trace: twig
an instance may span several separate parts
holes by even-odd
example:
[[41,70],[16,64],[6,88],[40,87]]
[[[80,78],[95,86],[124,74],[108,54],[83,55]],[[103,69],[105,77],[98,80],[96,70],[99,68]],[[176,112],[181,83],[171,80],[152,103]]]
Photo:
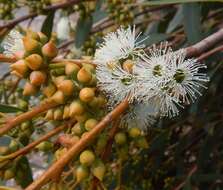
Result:
[[200,61],[205,59],[211,55],[215,54],[217,52],[223,51],[223,45],[221,45],[209,51],[204,53],[196,59]]
[[12,159],[21,155],[23,155],[27,153],[33,149],[31,148],[33,148],[42,142],[57,134],[58,133],[71,124],[73,124],[73,121],[70,121],[52,130],[48,133],[38,139],[39,140],[34,141],[28,145],[23,148],[19,149],[18,151],[14,152],[13,153],[3,157],[4,158],[0,158],[0,162],[5,160]]
[[17,61],[16,57],[12,56],[7,56],[3,54],[0,54],[0,62],[12,63],[16,61]]
[[31,111],[26,112],[19,115],[13,119],[11,119],[8,121],[6,123],[3,127],[0,128],[0,136],[4,134],[11,129],[17,125],[19,125],[19,124],[36,116],[40,113],[44,112],[58,105],[54,103],[45,103],[33,108]]
[[88,145],[88,143],[92,141],[107,125],[118,117],[127,109],[129,104],[127,99],[126,99],[121,103],[112,111],[108,114],[90,131],[89,131],[87,135],[83,137],[68,150],[65,155],[61,156],[61,158],[56,162],[44,173],[30,185],[25,189],[27,190],[36,190],[40,189],[40,187],[46,183],[51,179],[60,174],[66,164],[72,159],[82,150]]
[[174,190],[181,190],[182,186],[183,188],[186,183],[186,180],[192,176],[197,170],[198,169],[197,165],[194,165],[189,172],[187,176],[185,181],[181,182],[178,186],[173,189]]

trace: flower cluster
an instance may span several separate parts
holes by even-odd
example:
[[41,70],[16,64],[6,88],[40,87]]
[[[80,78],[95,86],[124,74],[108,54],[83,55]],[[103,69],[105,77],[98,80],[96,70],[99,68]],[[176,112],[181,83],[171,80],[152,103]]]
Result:
[[139,35],[136,36],[135,28],[128,27],[127,29],[122,28],[105,36],[104,41],[96,51],[95,56],[95,62],[97,65],[96,73],[99,88],[108,95],[110,105],[113,106],[121,102],[124,98],[128,97],[129,100],[134,106],[125,117],[128,124],[134,121],[142,125],[138,127],[145,128],[149,123],[144,119],[147,118],[162,116],[174,117],[179,114],[179,108],[183,108],[187,104],[194,102],[197,97],[201,95],[202,90],[206,88],[205,83],[209,80],[206,74],[199,71],[205,69],[205,65],[200,63],[195,59],[186,59],[186,53],[184,49],[179,50],[175,52],[170,48],[166,42],[161,43],[158,48],[155,44],[150,48],[148,54],[143,51],[144,46],[141,41],[138,41]]

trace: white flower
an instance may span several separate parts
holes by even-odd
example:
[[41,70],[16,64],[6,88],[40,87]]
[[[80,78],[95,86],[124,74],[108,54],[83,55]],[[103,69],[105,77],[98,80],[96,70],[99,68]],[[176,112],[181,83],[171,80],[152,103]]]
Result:
[[116,65],[111,69],[107,68],[109,67],[103,66],[97,66],[96,70],[96,74],[98,81],[98,87],[108,95],[110,104],[114,106],[115,104],[119,103],[127,97],[129,97],[129,101],[131,102],[132,100],[137,99],[137,79],[135,75],[126,71],[122,69],[120,65]]
[[70,29],[69,18],[67,17],[62,17],[58,22],[56,29],[57,34],[59,39],[64,40],[69,39],[70,35]]
[[195,59],[185,59],[186,55],[186,53],[184,49],[183,49],[176,52],[172,55],[171,64],[171,69],[170,73],[172,74],[173,81],[172,79],[170,86],[171,90],[171,95],[176,98],[179,102],[190,104],[190,102],[194,102],[197,97],[202,95],[201,90],[208,88],[204,85],[209,81],[208,75],[207,77],[206,73],[202,73],[201,74],[200,69],[206,69],[207,67],[206,65],[199,62]]
[[132,31],[131,29],[130,25],[126,30],[122,27],[115,32],[112,32],[108,34],[104,37],[104,42],[100,45],[98,49],[96,49],[95,58],[95,63],[98,64],[105,64],[109,62],[116,62],[120,60],[121,59],[125,59],[129,57],[130,56],[137,56],[141,53],[142,49],[145,46],[141,45],[141,44],[143,40],[137,42],[138,39],[140,34],[136,36],[135,31],[135,27],[133,27]]
[[157,114],[154,110],[153,108],[155,108],[150,104],[139,103],[137,104],[131,104],[127,112],[122,118],[121,124],[128,127],[128,128],[137,127],[143,130],[143,131],[147,131],[148,127],[155,123]]
[[21,34],[17,31],[16,30],[12,30],[4,40],[2,44],[4,49],[4,54],[9,56],[13,55],[17,52],[25,51],[24,50],[24,48],[22,38],[23,38],[22,34]]

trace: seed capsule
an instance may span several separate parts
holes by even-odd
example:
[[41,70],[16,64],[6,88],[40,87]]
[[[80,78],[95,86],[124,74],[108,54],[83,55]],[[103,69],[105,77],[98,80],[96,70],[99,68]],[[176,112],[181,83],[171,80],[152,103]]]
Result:
[[48,98],[52,96],[56,91],[56,86],[53,84],[51,83],[49,84],[45,87],[43,89],[43,94]]
[[33,71],[30,75],[30,83],[37,86],[41,86],[40,85],[45,83],[47,78],[47,76],[45,72],[41,71]]
[[80,155],[79,159],[81,164],[88,166],[91,166],[89,165],[93,164],[94,160],[95,160],[95,156],[93,152],[89,150],[84,150],[86,151],[83,151]]
[[28,67],[32,70],[39,70],[37,69],[41,68],[42,64],[43,64],[43,60],[41,56],[37,54],[32,54],[29,56],[25,58],[27,59],[25,59],[27,62]]
[[92,77],[91,73],[84,68],[82,67],[79,71],[77,75],[78,82],[79,81],[83,83],[87,83],[91,81]]
[[92,170],[93,175],[101,181],[103,180],[105,173],[106,169],[104,163],[102,161],[98,161],[93,165]]
[[125,133],[121,132],[120,132],[116,134],[115,137],[115,141],[117,144],[122,145],[126,143],[127,139]]
[[88,102],[92,101],[95,96],[95,93],[93,88],[89,88],[88,87],[81,89],[81,90],[79,94],[79,98],[84,102]]
[[37,149],[41,151],[48,151],[52,150],[53,146],[53,143],[48,141],[44,141],[42,142],[36,146]]
[[49,41],[49,42],[45,44],[42,48],[42,51],[43,55],[49,58],[53,58],[57,56],[58,50],[55,45],[52,41]]
[[29,52],[33,52],[38,50],[40,46],[39,47],[39,42],[35,40],[28,37],[24,37],[23,39],[23,43],[25,50]]
[[135,127],[131,128],[130,128],[128,132],[130,137],[135,138],[139,137],[140,135],[141,137],[141,130],[139,128]]
[[85,113],[81,115],[75,115],[74,118],[79,122],[84,122],[88,119],[88,115],[85,111]]
[[70,117],[77,115],[80,115],[84,113],[84,108],[82,104],[81,105],[80,101],[75,101],[77,100],[73,101],[70,105],[70,114],[69,112]]
[[72,81],[70,80],[64,80],[58,85],[58,89],[62,91],[65,95],[69,96],[73,94],[74,90],[74,85]]
[[10,169],[5,170],[4,175],[4,180],[8,180],[14,177],[15,175],[15,169],[10,168]]
[[20,60],[10,65],[10,68],[14,71],[15,71],[21,75],[23,77],[25,77],[26,73],[27,75],[28,70],[29,70],[27,65],[27,61],[26,61],[22,59],[23,60]]
[[80,182],[87,178],[89,175],[89,169],[85,166],[82,165],[78,166],[75,173],[76,175],[77,181]]
[[88,132],[89,131],[95,127],[97,125],[98,121],[96,119],[90,118],[92,119],[88,119],[85,123],[85,128]]
[[35,95],[37,93],[38,89],[37,87],[29,82],[26,82],[25,87],[24,85],[23,95],[26,96]]
[[66,63],[65,68],[65,74],[67,75],[71,75],[76,72],[77,73],[80,69],[81,68],[77,65],[72,63]]
[[52,95],[50,99],[56,103],[61,104],[63,104],[65,100],[65,98],[63,92],[58,90],[58,91],[55,92],[53,96]]
[[10,152],[14,152],[19,148],[19,144],[14,140],[11,140],[10,144],[9,145]]
[[81,122],[80,124],[79,122],[75,124],[72,128],[72,134],[77,135],[78,135],[78,136],[82,134]]

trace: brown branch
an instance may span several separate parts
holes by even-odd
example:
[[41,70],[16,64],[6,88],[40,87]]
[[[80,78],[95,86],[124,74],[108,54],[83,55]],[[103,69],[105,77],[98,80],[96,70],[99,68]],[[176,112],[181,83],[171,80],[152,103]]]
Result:
[[197,170],[198,169],[197,165],[194,165],[189,172],[185,180],[178,185],[177,184],[177,188],[176,186],[173,190],[181,190],[184,186],[186,184],[186,180],[191,177]]
[[223,45],[221,45],[209,51],[204,53],[197,58],[197,60],[201,61],[202,60],[203,60],[212,55],[218,52],[223,51]]
[[6,28],[12,29],[10,28],[12,28],[19,23],[31,18],[33,18],[37,16],[37,13],[33,13],[26,15],[10,21],[5,24],[4,24],[0,26],[0,31]]
[[0,136],[4,134],[11,129],[17,125],[18,125],[23,122],[29,120],[34,117],[41,113],[46,111],[56,106],[58,104],[52,103],[45,103],[33,108],[32,110],[21,114],[12,119],[8,120],[4,126],[2,127],[0,127]]
[[186,49],[187,53],[187,57],[197,56],[204,52],[210,48],[217,44],[223,40],[223,29],[220,29],[220,30],[204,39],[196,44],[187,48]]
[[71,124],[73,124],[73,122],[71,121],[68,122],[52,130],[48,133],[38,139],[39,140],[34,141],[28,145],[23,148],[19,149],[18,151],[14,152],[13,153],[6,156],[2,159],[0,159],[0,161],[9,160],[7,159],[12,159],[21,155],[23,155],[29,152],[30,151],[36,146],[42,142],[57,134],[58,133]]
[[56,176],[60,175],[65,165],[69,163],[69,161],[73,159],[77,154],[87,146],[89,142],[90,142],[95,138],[96,138],[99,133],[111,122],[116,119],[127,109],[129,104],[127,99],[126,99],[121,103],[112,111],[108,114],[90,131],[89,131],[87,135],[83,137],[68,150],[65,155],[64,155],[57,161],[43,174],[25,189],[28,190],[36,190],[40,189],[40,187]]

